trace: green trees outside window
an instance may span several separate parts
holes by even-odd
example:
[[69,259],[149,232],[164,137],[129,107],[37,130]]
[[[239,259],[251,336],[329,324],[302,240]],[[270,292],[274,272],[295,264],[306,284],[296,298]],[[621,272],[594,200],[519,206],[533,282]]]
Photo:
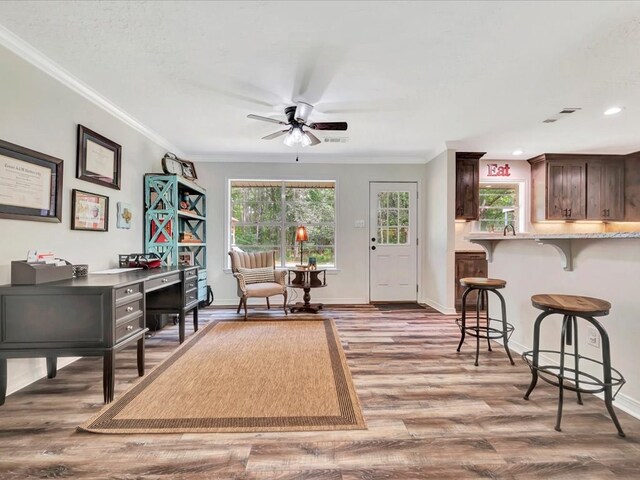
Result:
[[502,232],[504,228],[508,224],[512,224],[517,230],[519,223],[518,184],[504,184],[500,185],[484,186],[480,184],[480,214],[479,221],[480,231],[487,232]]
[[296,226],[302,225],[306,226],[309,236],[309,241],[304,243],[304,263],[310,257],[315,257],[318,266],[335,266],[335,181],[257,181],[233,180],[230,189],[231,221],[230,230],[231,234],[230,245],[247,252],[271,250],[277,250],[277,260],[281,266],[291,266],[300,262],[300,244],[295,241]]

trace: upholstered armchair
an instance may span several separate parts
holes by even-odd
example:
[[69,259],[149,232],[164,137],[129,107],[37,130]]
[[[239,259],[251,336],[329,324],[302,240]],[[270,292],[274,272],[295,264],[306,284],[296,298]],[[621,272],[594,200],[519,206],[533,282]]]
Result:
[[275,270],[275,251],[250,253],[231,250],[229,254],[231,261],[231,269],[237,281],[238,293],[240,300],[237,311],[238,314],[244,304],[244,318],[247,319],[247,299],[254,297],[266,298],[267,306],[270,310],[269,296],[284,295],[284,311],[287,315],[287,291],[285,283],[285,270]]

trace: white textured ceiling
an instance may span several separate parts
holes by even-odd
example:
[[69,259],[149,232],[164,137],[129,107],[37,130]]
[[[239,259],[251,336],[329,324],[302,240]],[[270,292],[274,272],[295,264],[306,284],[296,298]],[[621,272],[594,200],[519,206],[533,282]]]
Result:
[[[337,158],[431,157],[446,145],[463,150],[487,151],[492,158],[510,158],[513,150],[520,147],[527,157],[543,152],[627,152],[640,149],[640,2],[329,2],[321,2],[53,1],[0,1],[0,24],[189,156],[197,158],[266,157],[292,151],[279,140],[266,141],[259,138],[278,130],[278,125],[246,119],[248,112],[283,119],[283,108],[300,99],[316,105],[311,121],[348,121],[348,143],[310,146],[304,152]],[[582,107],[578,112],[552,125],[541,122],[565,107]],[[626,109],[618,116],[604,117],[601,113],[610,105],[622,105]]]

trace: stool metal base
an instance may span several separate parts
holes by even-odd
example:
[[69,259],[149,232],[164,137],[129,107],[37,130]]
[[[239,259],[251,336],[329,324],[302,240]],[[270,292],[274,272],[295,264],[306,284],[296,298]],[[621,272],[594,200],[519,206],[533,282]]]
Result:
[[[610,361],[610,348],[608,335],[606,331],[594,317],[586,315],[570,315],[555,311],[550,309],[542,312],[537,318],[534,327],[534,343],[533,350],[522,354],[523,359],[529,366],[533,377],[523,399],[527,400],[537,384],[538,378],[542,378],[546,382],[559,388],[558,409],[555,430],[561,432],[561,424],[563,404],[563,390],[576,391],[578,404],[582,404],[581,393],[597,393],[604,392],[604,400],[607,409],[620,437],[625,436],[614,410],[612,402],[620,389],[626,381],[620,372],[612,367]],[[578,350],[577,317],[581,318],[595,327],[600,334],[602,345],[602,362],[580,355]],[[540,337],[540,331],[542,320],[552,314],[563,314],[560,351],[539,349]],[[581,361],[602,366],[603,380],[580,369]],[[558,364],[540,365],[540,352],[549,356],[558,356]],[[565,365],[565,357],[573,358],[573,369]],[[574,345],[573,353],[565,353],[565,345]],[[614,395],[612,389],[618,387]]]
[[[461,338],[457,350],[459,352],[467,334],[476,338],[476,353],[474,366],[478,366],[480,343],[480,338],[487,339],[488,351],[492,351],[490,339],[502,339],[505,350],[509,358],[511,365],[515,365],[508,346],[508,341],[515,327],[506,321],[506,305],[503,296],[498,292],[496,288],[478,287],[467,287],[462,297],[462,317],[456,320],[461,332]],[[474,290],[478,291],[476,303],[476,319],[475,326],[467,326],[466,320],[467,316],[466,300],[468,295]],[[488,293],[489,291],[494,293],[500,299],[502,318],[500,319],[490,318],[489,311]],[[499,322],[502,328],[496,328],[491,326],[491,322]],[[480,326],[480,320],[486,321],[486,325]],[[481,310],[485,310],[485,315],[481,316]]]

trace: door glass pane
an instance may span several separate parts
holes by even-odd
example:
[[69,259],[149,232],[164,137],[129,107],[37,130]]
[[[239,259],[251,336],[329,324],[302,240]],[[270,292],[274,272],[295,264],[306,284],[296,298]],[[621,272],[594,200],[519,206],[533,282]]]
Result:
[[402,208],[409,208],[409,192],[398,192],[399,194],[399,207]]
[[397,244],[398,242],[398,229],[396,228],[389,228],[388,231],[388,243],[391,244]]
[[388,225],[391,226],[397,226],[398,224],[398,210],[394,209],[389,209],[388,216]]
[[387,210],[385,209],[379,209],[378,212],[378,217],[377,224],[378,228],[387,226]]
[[389,208],[394,208],[398,207],[398,192],[388,192],[389,198]]
[[401,227],[399,230],[399,238],[398,243],[401,244],[408,244],[408,228]]
[[409,210],[407,209],[400,209],[399,212],[398,225],[401,226],[408,227],[409,225]]
[[378,207],[381,208],[386,208],[388,205],[388,196],[387,192],[379,192],[378,195]]

